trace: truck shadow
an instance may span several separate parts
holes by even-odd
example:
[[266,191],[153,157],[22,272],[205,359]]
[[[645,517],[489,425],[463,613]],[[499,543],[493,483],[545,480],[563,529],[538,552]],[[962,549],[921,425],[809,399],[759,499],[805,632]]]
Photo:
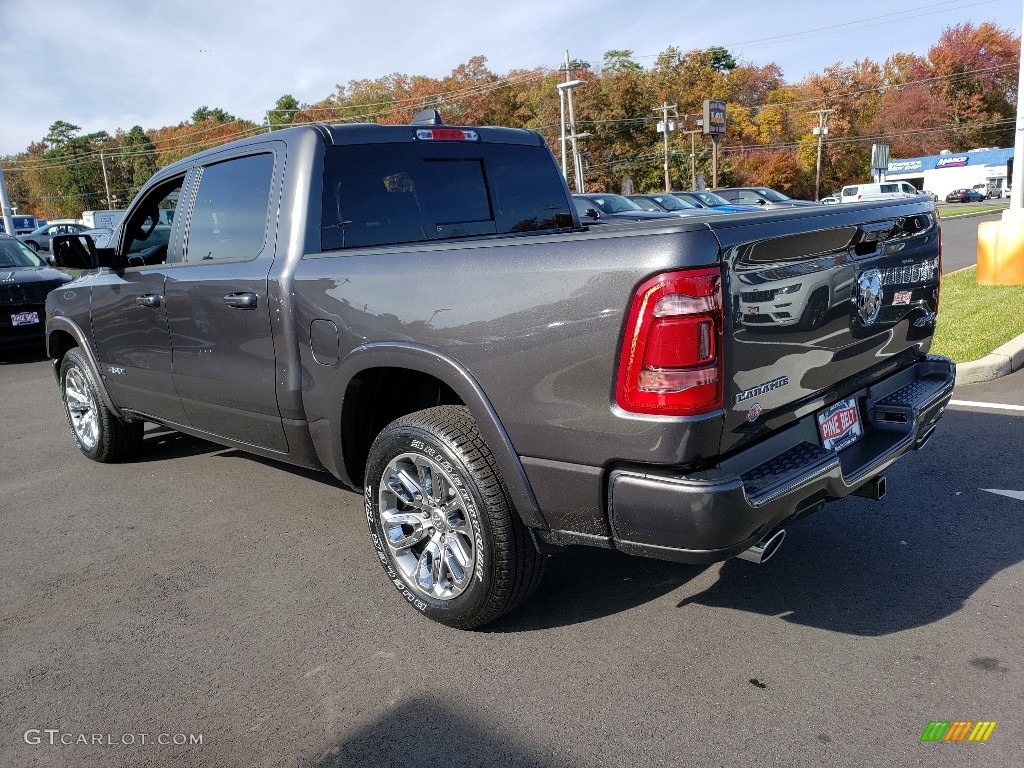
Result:
[[[679,608],[695,605],[752,612],[802,625],[860,636],[881,636],[932,623],[954,614],[999,572],[1024,561],[1024,501],[981,491],[981,487],[1022,490],[1019,456],[1024,455],[1024,418],[953,410],[947,412],[933,444],[897,464],[887,473],[889,494],[881,503],[853,497],[826,506],[824,510],[788,527],[789,536],[775,557],[761,566],[733,559],[716,566],[718,579],[712,586],[679,599]],[[579,550],[552,559],[546,579],[530,602],[487,629],[500,632],[527,631],[582,622],[630,609],[674,591],[696,591],[686,585],[706,568],[628,557],[617,552]]]
[[391,766],[408,765],[423,766],[478,765],[513,766],[563,766],[582,765],[564,753],[553,758],[522,740],[513,730],[453,706],[448,700],[429,695],[398,703],[372,723],[364,726],[351,735],[339,738],[325,749],[324,757],[308,764],[309,768],[351,768],[357,766]]
[[141,451],[125,462],[129,464],[138,464],[217,453],[229,450],[219,445],[171,429],[158,424],[148,423],[146,427]]
[[681,600],[680,608],[692,604],[751,611],[790,622],[854,635],[879,636],[929,624],[954,614],[1000,571],[1024,561],[1024,501],[988,493],[980,488],[1022,489],[1019,458],[1024,450],[1024,418],[948,410],[933,445],[910,456],[887,473],[889,494],[881,503],[853,497],[828,506],[823,511],[793,525],[777,557],[757,568],[733,559],[720,565],[718,582],[701,593]]
[[617,551],[583,548],[569,548],[567,552],[550,558],[543,581],[531,598],[513,612],[480,630],[484,632],[510,632],[533,631],[581,623],[629,610],[668,594],[684,585],[704,570],[706,566],[681,564],[631,556]]

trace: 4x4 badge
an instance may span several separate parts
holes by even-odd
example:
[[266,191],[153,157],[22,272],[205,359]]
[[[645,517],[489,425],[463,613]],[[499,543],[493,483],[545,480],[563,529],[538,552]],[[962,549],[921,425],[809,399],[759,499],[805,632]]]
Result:
[[882,287],[880,271],[875,268],[862,273],[858,279],[856,303],[859,317],[862,323],[866,326],[872,325],[878,317],[882,306]]

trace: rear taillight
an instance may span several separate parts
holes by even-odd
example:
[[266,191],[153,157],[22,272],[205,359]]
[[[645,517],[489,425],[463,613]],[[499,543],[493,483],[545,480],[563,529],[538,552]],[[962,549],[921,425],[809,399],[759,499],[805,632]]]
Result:
[[629,412],[666,415],[696,415],[719,409],[723,404],[723,375],[722,344],[723,322],[721,275],[718,268],[660,274],[648,280],[637,289],[630,309],[620,356],[616,398],[618,406]]

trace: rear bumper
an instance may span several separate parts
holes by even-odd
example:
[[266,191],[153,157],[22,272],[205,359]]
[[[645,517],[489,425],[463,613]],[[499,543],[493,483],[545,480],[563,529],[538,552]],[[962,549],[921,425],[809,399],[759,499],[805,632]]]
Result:
[[952,394],[956,366],[945,358],[931,356],[855,394],[864,426],[864,436],[841,451],[826,451],[821,445],[813,412],[786,429],[722,462],[714,469],[687,476],[660,471],[615,470],[609,478],[609,516],[614,548],[633,554],[685,562],[708,563],[727,559],[749,548],[779,524],[819,509],[825,502],[843,498],[882,473],[901,456],[925,445]]

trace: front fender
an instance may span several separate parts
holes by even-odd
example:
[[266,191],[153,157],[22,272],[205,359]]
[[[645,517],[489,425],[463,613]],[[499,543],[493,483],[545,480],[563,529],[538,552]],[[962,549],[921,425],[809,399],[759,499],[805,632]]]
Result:
[[65,333],[71,336],[85,361],[99,394],[108,410],[119,418],[124,419],[123,414],[111,398],[106,386],[92,348],[87,339],[86,333],[74,322],[66,316],[54,316],[47,323],[46,335],[47,355],[51,357],[54,375],[59,388],[60,384],[60,367],[63,356],[56,341],[58,334]]

